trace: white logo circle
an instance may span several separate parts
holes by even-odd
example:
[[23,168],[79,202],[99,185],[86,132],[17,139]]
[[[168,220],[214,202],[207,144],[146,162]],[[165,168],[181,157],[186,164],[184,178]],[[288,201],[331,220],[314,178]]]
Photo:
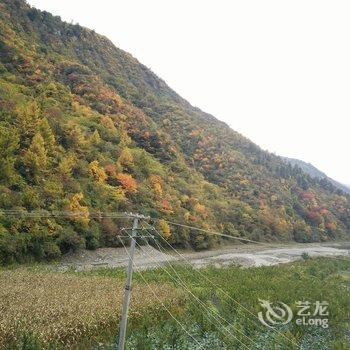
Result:
[[288,324],[292,320],[293,316],[293,312],[289,306],[282,302],[278,302],[277,306],[270,302],[270,301],[259,299],[259,301],[262,307],[265,308],[265,312],[259,312],[258,317],[261,323],[268,327],[272,328],[275,326]]

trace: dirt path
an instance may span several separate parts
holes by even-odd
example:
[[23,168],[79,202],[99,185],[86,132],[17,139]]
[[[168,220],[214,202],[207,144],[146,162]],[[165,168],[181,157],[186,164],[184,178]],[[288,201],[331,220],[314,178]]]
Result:
[[[348,257],[350,260],[350,243],[337,242],[339,243],[320,243],[304,244],[292,243],[288,244],[242,245],[236,245],[228,246],[218,249],[199,252],[194,252],[182,251],[181,254],[195,267],[199,268],[208,265],[213,265],[218,267],[236,263],[245,267],[274,265],[294,261],[301,258],[302,253],[306,253],[312,257]],[[94,251],[89,251],[85,250],[71,255],[66,256],[60,264],[59,269],[65,269],[72,267],[78,270],[88,270],[101,267],[121,267],[126,266],[128,260],[128,256],[123,248],[101,248]],[[137,249],[134,260],[136,268],[142,269],[155,267],[159,264],[162,265],[169,261],[181,261],[181,257],[171,250],[165,254],[149,246],[141,249]]]

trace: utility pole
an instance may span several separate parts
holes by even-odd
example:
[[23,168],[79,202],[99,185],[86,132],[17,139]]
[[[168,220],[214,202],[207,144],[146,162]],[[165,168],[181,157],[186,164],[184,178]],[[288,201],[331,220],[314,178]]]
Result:
[[149,217],[137,214],[129,214],[129,216],[134,218],[131,237],[131,242],[129,254],[129,260],[127,270],[127,275],[125,287],[124,297],[122,310],[122,314],[120,326],[119,338],[116,350],[124,350],[127,326],[127,322],[131,291],[132,283],[133,263],[136,244],[136,239],[138,235],[138,227],[139,219],[148,219]]
[[119,340],[117,350],[124,350],[126,333],[127,325],[127,321],[129,305],[131,293],[132,276],[133,270],[133,262],[136,243],[136,239],[137,233],[139,216],[135,216],[134,218],[131,239],[131,243],[130,247],[129,260],[127,271],[127,277],[125,287],[124,298],[122,310],[122,316],[121,320],[119,336]]

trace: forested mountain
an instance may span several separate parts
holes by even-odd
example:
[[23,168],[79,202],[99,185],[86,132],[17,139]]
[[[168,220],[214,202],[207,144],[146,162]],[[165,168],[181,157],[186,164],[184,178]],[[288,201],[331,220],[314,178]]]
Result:
[[343,191],[348,194],[350,194],[350,189],[347,185],[342,184],[335,180],[329,177],[323,172],[321,171],[311,164],[298,159],[290,158],[286,157],[282,157],[285,161],[293,165],[293,166],[297,166],[301,168],[301,169],[312,177],[322,179],[326,179],[330,182],[336,187],[337,187]]
[[[247,139],[213,117],[192,106],[178,95],[153,73],[129,54],[117,48],[106,38],[78,25],[67,24],[51,14],[34,9],[21,0],[0,0],[0,209],[0,255],[3,262],[33,257],[37,259],[51,259],[79,246],[93,249],[102,245],[118,245],[118,220],[90,218],[88,214],[92,211],[135,211],[233,235],[268,241],[276,240],[321,241],[347,236],[350,229],[350,198],[326,180],[311,177],[299,168],[286,163],[280,158],[264,151]],[[217,243],[212,236],[187,229],[175,229],[160,219],[157,226],[173,244],[203,249]],[[31,211],[67,211],[79,213],[78,218],[29,218],[25,216],[8,216],[4,210]]]

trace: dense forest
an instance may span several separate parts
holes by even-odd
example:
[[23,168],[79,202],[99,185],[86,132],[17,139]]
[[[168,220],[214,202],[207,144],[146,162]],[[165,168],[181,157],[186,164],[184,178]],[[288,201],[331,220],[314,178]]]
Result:
[[339,188],[343,191],[348,194],[350,194],[350,187],[347,186],[329,177],[323,172],[321,171],[311,164],[297,159],[285,157],[282,158],[293,166],[297,165],[297,166],[301,168],[301,169],[312,177],[321,179],[325,179],[332,183],[335,187]]
[[[120,221],[99,217],[90,213],[136,211],[158,218],[156,226],[172,244],[197,249],[204,249],[220,243],[210,235],[185,228],[171,228],[165,219],[261,241],[294,240],[300,242],[324,241],[347,236],[350,230],[350,197],[325,179],[312,178],[298,167],[286,163],[280,158],[263,150],[213,117],[192,106],[173,91],[158,77],[129,54],[117,48],[106,38],[78,25],[67,24],[58,17],[31,7],[23,0],[0,0],[0,259],[2,263],[32,259],[54,259],[67,252],[83,247],[94,249],[100,246],[117,246]],[[27,212],[44,213],[54,211],[78,213],[70,218],[37,216],[28,218]],[[7,215],[12,209],[17,215]]]

